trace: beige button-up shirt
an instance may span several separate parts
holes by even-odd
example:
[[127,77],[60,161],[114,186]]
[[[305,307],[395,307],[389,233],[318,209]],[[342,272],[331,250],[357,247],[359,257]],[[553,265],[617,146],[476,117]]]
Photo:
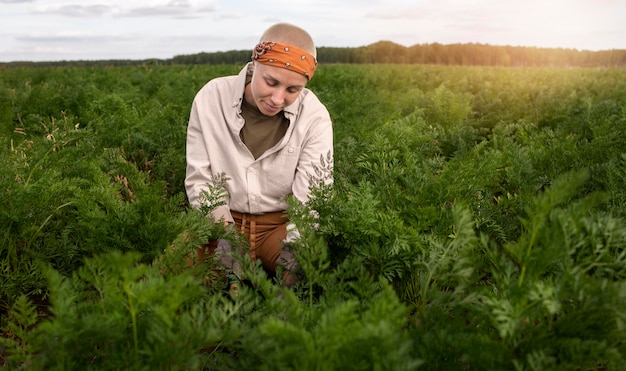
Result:
[[[310,175],[316,174],[315,167],[321,167],[321,158],[330,158],[332,168],[333,138],[332,123],[327,109],[310,90],[304,88],[294,103],[283,110],[290,123],[287,132],[279,142],[256,159],[241,140],[239,135],[245,121],[240,114],[247,74],[250,67],[249,63],[238,75],[213,79],[200,89],[193,102],[188,127],[186,149],[187,164],[185,186],[190,205],[200,208],[200,194],[217,174],[225,173],[229,180],[225,183],[228,196],[227,205],[218,207],[212,212],[215,220],[233,221],[230,210],[243,213],[258,214],[286,210],[288,206],[285,197],[291,195],[303,203],[309,199]],[[326,181],[333,181],[330,176]]]

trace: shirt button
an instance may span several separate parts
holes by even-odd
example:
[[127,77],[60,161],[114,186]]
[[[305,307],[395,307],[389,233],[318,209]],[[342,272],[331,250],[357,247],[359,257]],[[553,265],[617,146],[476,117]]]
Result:
[[291,146],[288,150],[289,153],[293,153],[294,150]]

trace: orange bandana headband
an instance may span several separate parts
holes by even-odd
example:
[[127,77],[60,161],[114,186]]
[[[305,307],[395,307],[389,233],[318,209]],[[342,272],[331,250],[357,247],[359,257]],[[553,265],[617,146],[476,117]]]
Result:
[[309,80],[312,78],[318,63],[315,57],[306,51],[298,47],[292,45],[274,42],[260,42],[254,49],[252,55],[252,59],[260,63],[271,66],[279,67],[294,71],[304,76]]

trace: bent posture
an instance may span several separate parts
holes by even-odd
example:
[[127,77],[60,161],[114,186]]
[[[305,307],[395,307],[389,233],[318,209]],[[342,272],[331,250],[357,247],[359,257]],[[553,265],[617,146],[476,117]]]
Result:
[[[333,136],[331,120],[327,109],[306,86],[314,74],[317,66],[316,51],[313,41],[307,32],[293,25],[282,23],[268,28],[252,51],[252,60],[235,76],[222,77],[211,80],[197,93],[192,106],[188,127],[186,152],[187,166],[185,185],[189,201],[193,207],[200,208],[202,201],[201,195],[208,185],[215,185],[214,180],[226,176],[226,181],[222,182],[227,194],[226,205],[215,207],[212,213],[213,219],[232,225],[246,236],[249,242],[249,253],[252,259],[259,259],[266,270],[274,273],[279,264],[285,268],[285,280],[291,280],[289,273],[296,265],[291,253],[282,246],[297,237],[297,230],[291,225],[285,212],[287,206],[286,197],[291,195],[305,204],[310,197],[311,176],[326,158],[332,158]],[[223,256],[222,263],[239,275],[239,268],[234,260],[228,258],[229,244],[222,240],[217,250]],[[333,181],[329,173],[325,181]]]

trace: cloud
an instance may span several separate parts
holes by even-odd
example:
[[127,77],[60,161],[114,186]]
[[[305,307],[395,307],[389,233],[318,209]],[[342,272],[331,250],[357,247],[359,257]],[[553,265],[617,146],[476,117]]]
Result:
[[406,6],[402,7],[393,7],[387,8],[383,10],[378,10],[371,12],[366,13],[365,16],[366,18],[370,18],[386,20],[403,19],[408,19],[418,21],[421,19],[427,19],[431,17],[437,13],[434,10],[423,6]]
[[91,5],[75,5],[66,5],[54,7],[50,7],[40,8],[35,9],[35,13],[50,14],[54,14],[72,17],[90,17],[101,16],[106,14],[110,14],[114,9],[114,8],[108,5],[101,4]]
[[60,5],[44,6],[35,7],[34,12],[40,14],[52,15],[53,14],[70,17],[100,17],[104,16],[115,17],[143,17],[164,16],[174,18],[192,18],[204,16],[215,11],[215,5],[211,2],[204,2],[200,4],[186,0],[171,0],[165,3],[140,5],[129,5],[120,0],[118,3],[104,3],[89,5],[74,3]]
[[43,43],[48,44],[71,43],[92,43],[94,44],[129,40],[133,38],[129,36],[119,35],[97,35],[82,33],[59,33],[55,34],[42,34],[18,35],[14,38],[18,41],[30,43],[41,44]]
[[475,42],[499,45],[517,45],[574,47],[594,50],[607,49],[625,49],[624,26],[626,22],[626,0],[531,0],[517,1],[483,0],[266,0],[262,2],[246,0],[1,0],[0,25],[0,60],[51,60],[73,58],[132,58],[157,57],[164,58],[203,51],[224,51],[251,47],[269,24],[281,21],[297,24],[310,32],[319,46],[363,46],[381,40],[389,40],[406,46],[435,42],[442,43]]
[[167,4],[159,5],[138,7],[126,9],[121,13],[124,15],[134,17],[159,16],[163,16],[184,17],[182,18],[192,17],[191,18],[211,13],[215,10],[215,4],[210,4],[201,6],[192,4],[186,0],[171,0]]
[[221,20],[241,19],[246,17],[246,13],[236,12],[227,12],[225,13],[221,13],[217,15],[216,19]]

